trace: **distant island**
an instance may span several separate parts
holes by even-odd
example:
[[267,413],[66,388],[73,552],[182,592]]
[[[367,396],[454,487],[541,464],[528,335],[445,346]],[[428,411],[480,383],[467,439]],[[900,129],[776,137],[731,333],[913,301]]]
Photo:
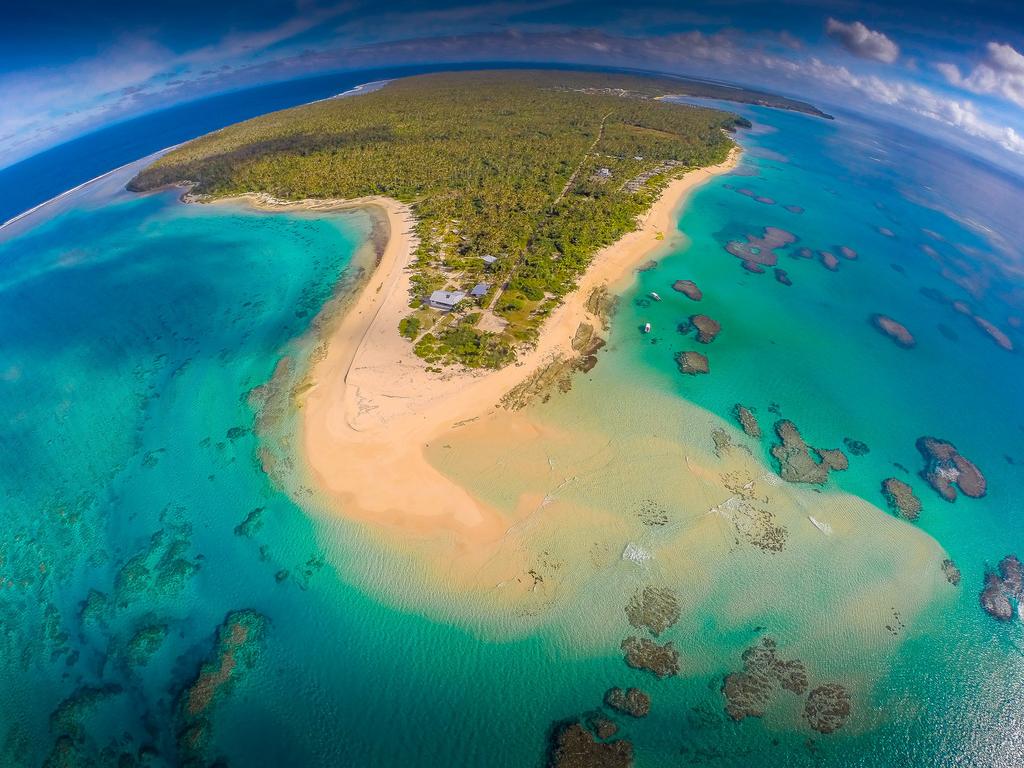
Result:
[[[420,357],[435,365],[461,364],[472,368],[499,368],[516,359],[518,349],[534,344],[544,321],[576,284],[597,251],[629,233],[669,182],[691,170],[723,163],[735,145],[727,133],[750,123],[730,113],[660,100],[671,93],[736,99],[765,104],[766,95],[673,78],[558,71],[513,70],[431,74],[394,81],[381,90],[351,98],[324,101],[271,114],[209,134],[167,154],[141,172],[128,187],[137,192],[178,184],[189,184],[193,198],[212,199],[255,193],[286,201],[389,197],[409,205],[415,217],[416,247],[408,312],[397,328]],[[777,106],[809,107],[782,99]]]

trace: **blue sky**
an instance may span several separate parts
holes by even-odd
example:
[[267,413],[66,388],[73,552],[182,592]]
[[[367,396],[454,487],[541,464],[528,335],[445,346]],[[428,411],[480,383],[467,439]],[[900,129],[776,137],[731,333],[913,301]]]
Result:
[[455,3],[288,0],[109,2],[56,1],[5,8],[0,31],[0,168],[110,122],[225,90],[324,72],[398,64],[488,60],[573,62],[639,67],[733,81],[796,95],[828,108],[843,107],[913,126],[1024,175],[1024,4],[999,0],[981,2],[919,1],[898,3],[725,0],[717,2],[621,2],[538,0]]

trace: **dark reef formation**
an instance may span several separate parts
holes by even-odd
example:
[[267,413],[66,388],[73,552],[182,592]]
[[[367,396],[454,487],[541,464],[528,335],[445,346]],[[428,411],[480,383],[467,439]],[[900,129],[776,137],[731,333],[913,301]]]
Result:
[[700,314],[690,316],[688,325],[686,327],[686,331],[695,330],[697,341],[703,344],[708,344],[714,341],[721,330],[721,326],[719,322],[706,315]]
[[776,267],[774,270],[774,274],[776,281],[785,286],[792,286],[793,283],[786,270]]
[[578,722],[557,726],[552,737],[547,764],[548,768],[630,768],[633,764],[633,748],[629,741],[620,739],[608,742],[600,741]]
[[264,507],[256,507],[249,512],[243,521],[234,528],[235,535],[251,538],[262,528],[262,515],[265,509]]
[[733,240],[726,243],[725,250],[732,255],[741,260],[743,267],[748,271],[755,273],[763,273],[765,267],[774,267],[778,261],[778,256],[774,251],[788,246],[797,241],[796,235],[783,229],[769,226],[765,228],[760,236],[749,234],[745,236],[746,240]]
[[841,257],[848,260],[856,260],[858,257],[858,253],[853,249],[848,246],[844,245],[839,245],[837,248]]
[[808,445],[793,422],[784,419],[776,422],[775,433],[782,442],[771,447],[771,454],[779,463],[781,477],[788,482],[797,483],[822,484],[826,482],[830,470],[841,471],[848,468],[848,459],[840,449],[819,449]]
[[625,611],[630,624],[636,628],[647,628],[655,637],[679,621],[680,613],[679,603],[674,591],[666,587],[659,587],[647,586],[634,594],[627,605]]
[[740,404],[735,404],[733,411],[734,415],[747,435],[754,438],[759,439],[762,435],[761,429],[753,410]]
[[819,262],[827,269],[831,271],[838,271],[839,265],[839,260],[834,254],[828,251],[818,251]]
[[703,293],[693,281],[689,280],[676,280],[672,286],[673,290],[682,293],[694,301],[699,301],[703,298]]
[[622,641],[621,648],[625,654],[625,661],[631,668],[649,671],[661,678],[673,676],[680,672],[679,655],[672,642],[660,645],[649,639],[631,636]]
[[205,765],[207,761],[204,754],[211,735],[211,720],[212,710],[216,703],[229,694],[240,677],[255,666],[262,649],[269,622],[266,617],[254,610],[246,609],[229,613],[217,631],[215,645],[209,657],[202,663],[194,680],[179,695],[177,705],[179,754],[185,764]]
[[863,456],[870,452],[870,450],[867,444],[861,441],[848,437],[844,437],[843,442],[850,454],[854,456]]
[[726,699],[725,712],[736,722],[748,717],[762,717],[777,689],[781,688],[799,696],[804,694],[809,686],[805,667],[800,660],[784,660],[777,655],[777,643],[771,638],[765,636],[760,642],[746,649],[742,655],[743,671],[729,674],[724,679],[721,690]]
[[955,587],[960,585],[961,579],[961,574],[960,570],[952,559],[946,558],[941,562],[941,568],[945,577],[949,583]]
[[125,650],[127,663],[133,667],[146,665],[149,659],[161,646],[168,633],[168,627],[164,624],[149,624],[138,629],[129,641]]
[[910,485],[904,481],[894,477],[889,477],[882,482],[882,492],[885,497],[890,508],[909,521],[916,521],[920,514],[922,507],[920,500],[914,493]]
[[808,695],[803,715],[813,730],[828,735],[843,726],[851,711],[851,701],[848,693],[843,686],[837,683],[830,683],[817,687]]
[[905,326],[888,316],[876,313],[870,317],[870,321],[873,327],[881,333],[889,338],[901,347],[908,349],[916,346],[916,340],[910,332]]
[[986,613],[1001,621],[1010,621],[1014,616],[1016,604],[1018,614],[1022,613],[1021,607],[1024,603],[1024,568],[1016,555],[1011,554],[1003,558],[998,565],[996,570],[986,573],[983,590],[980,594],[980,602]]
[[605,704],[616,711],[626,714],[635,718],[641,718],[647,716],[650,711],[650,696],[638,688],[630,688],[626,690],[616,687],[608,690],[605,695],[604,700]]
[[591,715],[587,719],[587,725],[596,735],[600,740],[606,740],[615,735],[618,731],[618,725],[613,721],[601,714],[596,713]]
[[920,474],[944,499],[950,502],[955,501],[957,495],[956,487],[967,497],[978,498],[985,496],[987,486],[986,479],[980,470],[970,461],[961,455],[952,443],[933,437],[923,436],[916,441],[917,448],[926,462]]
[[678,354],[676,358],[677,365],[680,372],[687,375],[695,375],[708,374],[710,369],[707,357],[699,352],[691,351],[685,351]]

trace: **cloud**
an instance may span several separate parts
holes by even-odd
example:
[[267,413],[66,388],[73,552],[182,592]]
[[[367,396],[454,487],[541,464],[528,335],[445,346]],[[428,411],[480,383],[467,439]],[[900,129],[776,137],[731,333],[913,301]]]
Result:
[[826,34],[850,53],[861,58],[869,59],[892,65],[898,58],[900,53],[899,46],[884,34],[866,27],[862,22],[845,23],[829,17],[826,26]]
[[967,136],[982,139],[1018,156],[1024,157],[1024,136],[1012,127],[986,119],[975,104],[969,100],[949,97],[923,85],[898,79],[884,79],[874,75],[865,76],[854,74],[845,67],[830,65],[813,58],[807,66],[808,74],[820,81],[854,90],[873,101],[895,111],[923,117],[959,131]]
[[942,62],[935,65],[936,69],[943,75],[950,84],[978,94],[995,95],[1024,108],[1024,56],[1010,45],[990,41],[986,47],[986,57],[966,76],[962,75],[959,68],[954,64]]

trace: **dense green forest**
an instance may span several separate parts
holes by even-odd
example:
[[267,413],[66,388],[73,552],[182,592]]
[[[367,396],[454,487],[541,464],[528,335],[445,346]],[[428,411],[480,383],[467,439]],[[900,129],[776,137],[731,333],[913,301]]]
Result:
[[[514,359],[516,348],[533,340],[544,318],[573,287],[596,251],[630,231],[667,181],[689,169],[723,161],[733,143],[726,133],[746,121],[725,112],[662,101],[655,97],[674,92],[672,80],[596,73],[518,70],[432,74],[403,79],[364,95],[320,102],[259,117],[210,134],[172,151],[141,172],[129,186],[139,192],[189,182],[196,194],[219,197],[259,191],[284,199],[392,196],[414,207],[420,239],[409,316],[399,329],[430,362],[498,367]],[[468,290],[480,282],[489,284],[486,296],[466,301],[450,315],[426,307],[423,302],[433,289]],[[485,264],[483,256],[498,257],[492,265]]]

